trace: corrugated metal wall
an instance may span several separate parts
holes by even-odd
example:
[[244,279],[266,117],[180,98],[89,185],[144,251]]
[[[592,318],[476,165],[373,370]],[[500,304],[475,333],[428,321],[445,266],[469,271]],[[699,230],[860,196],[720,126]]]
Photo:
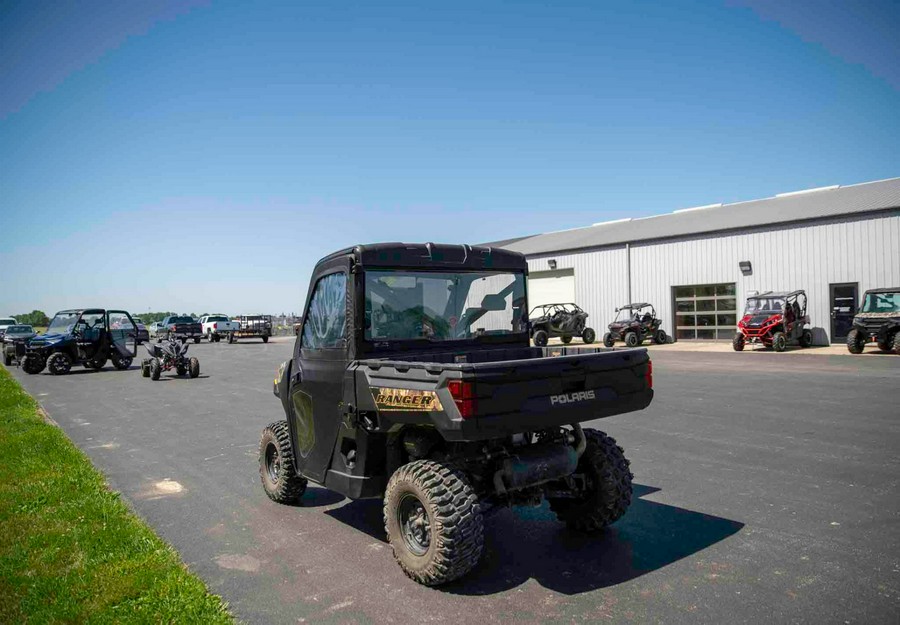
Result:
[[[653,302],[662,317],[667,334],[674,334],[672,286],[733,282],[736,286],[740,310],[748,291],[805,289],[809,297],[809,313],[817,342],[825,342],[830,335],[829,283],[858,282],[860,295],[868,288],[900,286],[900,212],[882,216],[801,225],[743,233],[700,237],[658,243],[632,244],[631,252],[632,300]],[[551,254],[529,259],[530,271],[547,270],[549,258],[555,259],[559,268],[574,267],[577,301],[591,316],[591,324],[602,336],[602,329],[612,320],[614,307],[626,300],[626,253],[623,247],[581,253]],[[738,263],[745,260],[752,262],[753,275],[742,276]]]

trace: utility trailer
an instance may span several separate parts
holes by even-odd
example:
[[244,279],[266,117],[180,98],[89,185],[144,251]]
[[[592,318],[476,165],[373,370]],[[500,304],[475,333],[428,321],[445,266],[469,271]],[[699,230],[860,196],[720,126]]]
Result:
[[238,329],[230,331],[227,335],[227,343],[233,343],[242,338],[261,338],[264,343],[268,342],[270,336],[272,336],[272,317],[269,315],[243,315],[236,319],[239,325]]

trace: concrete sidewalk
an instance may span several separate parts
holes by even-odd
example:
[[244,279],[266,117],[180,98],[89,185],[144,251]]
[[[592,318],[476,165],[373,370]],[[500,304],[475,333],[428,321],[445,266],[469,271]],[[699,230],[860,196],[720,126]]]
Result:
[[[642,346],[653,352],[659,351],[672,352],[702,352],[729,353],[734,352],[730,341],[701,341],[691,340],[658,345],[651,342],[646,343]],[[797,354],[831,356],[841,355],[850,357],[855,355],[850,353],[844,343],[823,346],[816,345],[805,349],[798,346],[788,346],[784,354]],[[861,356],[870,354],[888,356],[895,355],[889,352],[885,353],[880,350],[875,343],[869,343]],[[744,353],[774,353],[761,345],[748,345],[744,348]],[[586,345],[576,339],[566,347],[603,347],[602,343],[597,343]],[[549,346],[565,346],[557,337],[549,341]],[[615,346],[619,348],[625,345],[618,341]]]

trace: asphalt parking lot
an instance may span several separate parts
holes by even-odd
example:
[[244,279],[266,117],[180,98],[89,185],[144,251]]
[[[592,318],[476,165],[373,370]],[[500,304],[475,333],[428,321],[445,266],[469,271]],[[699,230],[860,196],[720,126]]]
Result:
[[545,507],[502,511],[487,520],[485,559],[467,578],[437,590],[418,586],[403,575],[385,542],[379,501],[348,501],[320,488],[310,488],[299,507],[278,506],[267,499],[258,481],[256,451],[259,433],[267,423],[284,417],[270,389],[276,366],[290,356],[291,342],[191,345],[190,352],[201,360],[201,376],[194,380],[165,375],[159,383],[141,377],[137,361],[128,372],[76,370],[64,377],[15,375],[134,507],[231,606],[237,617],[252,623],[345,622],[409,623],[532,622],[722,622],[897,623],[900,619],[900,357],[868,353],[855,359],[842,356],[679,352],[652,349],[657,396],[648,410],[592,423],[618,439],[632,463],[638,497],[627,515],[603,536],[588,538],[568,534]]

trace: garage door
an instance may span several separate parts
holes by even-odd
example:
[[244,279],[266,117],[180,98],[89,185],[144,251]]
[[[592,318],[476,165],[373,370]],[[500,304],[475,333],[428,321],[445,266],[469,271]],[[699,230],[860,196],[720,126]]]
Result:
[[554,271],[536,272],[530,274],[527,281],[529,305],[532,310],[537,306],[545,304],[575,302],[574,269],[563,269]]
[[676,339],[731,339],[735,333],[737,318],[736,284],[732,283],[673,287],[676,315]]

